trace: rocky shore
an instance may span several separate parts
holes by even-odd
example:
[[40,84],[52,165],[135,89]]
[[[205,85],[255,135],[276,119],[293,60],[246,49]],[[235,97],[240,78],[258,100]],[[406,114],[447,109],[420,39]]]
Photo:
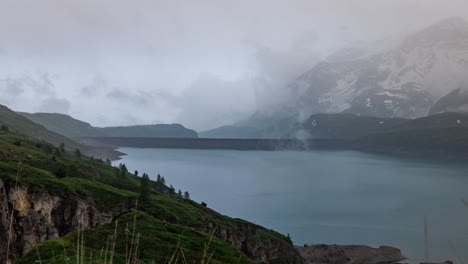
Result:
[[[400,249],[394,247],[382,246],[375,248],[363,245],[337,245],[315,244],[306,244],[303,246],[296,246],[296,248],[299,252],[303,260],[303,264],[394,264],[404,264],[407,258],[403,256]],[[419,264],[454,264],[450,260],[442,263],[436,263],[428,262]]]

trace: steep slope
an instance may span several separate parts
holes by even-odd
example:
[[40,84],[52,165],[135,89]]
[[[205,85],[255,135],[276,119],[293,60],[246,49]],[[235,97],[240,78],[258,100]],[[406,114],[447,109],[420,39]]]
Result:
[[327,113],[346,112],[364,115],[384,117],[398,117],[413,118],[425,116],[434,102],[442,96],[468,82],[468,77],[466,73],[468,69],[468,24],[461,18],[452,18],[437,23],[427,28],[406,37],[395,47],[367,57],[360,57],[356,60],[334,61],[323,62],[301,76],[289,86],[293,90],[295,95],[291,106],[298,105],[297,112],[307,116],[314,113]]
[[66,150],[73,150],[80,149],[83,154],[103,158],[116,159],[123,154],[108,147],[96,147],[83,145],[65,136],[49,130],[43,126],[34,122],[2,105],[0,105],[0,125],[6,125],[9,130],[49,143],[57,147],[62,143],[64,143]]
[[32,114],[28,113],[20,112],[17,113],[25,117],[38,124],[40,124],[52,131],[66,136],[71,138],[90,137],[96,137],[105,136],[105,134],[99,131],[88,123],[75,119],[67,115],[55,113],[36,113]]
[[51,131],[47,129],[43,126],[39,124],[37,124],[25,117],[20,115],[6,107],[0,104],[0,124],[6,125],[10,130],[41,140],[48,142],[58,147],[62,143],[64,143],[66,148],[71,150],[84,147],[76,142],[60,134]]
[[[300,263],[299,255],[288,238],[280,234],[243,220],[227,217],[193,201],[179,197],[161,181],[150,181],[146,198],[142,198],[141,178],[127,172],[121,167],[112,167],[102,161],[68,152],[57,155],[48,154],[52,146],[45,143],[10,132],[0,132],[0,241],[10,241],[9,258],[24,263],[65,263],[82,255],[76,249],[84,250],[87,261],[93,255],[95,260],[99,260],[99,254],[107,244],[109,250],[108,238],[117,236],[114,254],[114,263],[124,263],[127,251],[130,247],[130,241],[140,241],[139,246],[132,244],[139,263],[161,263],[175,255],[182,260],[182,255],[198,263],[212,254],[212,263]],[[0,249],[0,262],[4,263],[7,258],[7,247],[3,245]],[[85,231],[83,244],[78,242],[78,230]],[[137,211],[135,207],[137,198],[140,198]]]
[[443,97],[438,100],[430,109],[429,114],[433,114],[451,112],[457,112],[468,113],[468,90],[459,88],[452,91]]

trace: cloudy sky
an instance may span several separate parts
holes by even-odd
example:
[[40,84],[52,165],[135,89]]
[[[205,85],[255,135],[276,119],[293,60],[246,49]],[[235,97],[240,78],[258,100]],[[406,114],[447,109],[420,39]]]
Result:
[[0,103],[18,111],[37,112],[56,112],[68,114],[97,126],[179,122],[197,130],[208,129],[244,118],[260,107],[274,103],[285,83],[337,49],[358,42],[374,40],[419,29],[441,19],[452,16],[468,17],[468,1],[464,0],[227,0],[137,0],[0,0]]

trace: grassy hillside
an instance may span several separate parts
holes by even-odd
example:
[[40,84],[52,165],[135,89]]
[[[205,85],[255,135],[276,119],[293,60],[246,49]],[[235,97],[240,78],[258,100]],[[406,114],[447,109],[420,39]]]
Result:
[[20,115],[6,107],[0,104],[0,124],[5,125],[11,130],[22,134],[28,136],[41,140],[48,142],[56,146],[64,142],[66,146],[70,150],[82,147],[76,142],[60,134],[51,131],[47,129],[43,126],[33,122],[27,118]]
[[105,134],[97,129],[93,127],[88,123],[75,119],[67,115],[55,113],[35,113],[33,114],[20,112],[19,114],[25,117],[38,124],[41,124],[49,130],[71,138],[90,137],[98,137],[105,136]]
[[[43,263],[52,262],[66,263],[66,259],[70,259],[69,263],[103,263],[107,257],[108,261],[113,254],[113,263],[125,263],[126,259],[138,258],[138,263],[169,263],[172,257],[172,263],[184,263],[184,258],[187,263],[226,263],[259,263],[248,258],[239,250],[217,238],[185,227],[164,222],[137,210],[117,217],[114,223],[103,225],[92,231],[85,231],[84,233],[74,232],[58,240],[44,242],[38,246],[38,252],[34,251],[20,260],[18,264],[33,263],[40,258]],[[76,262],[76,253],[80,235],[84,241],[83,251],[83,260]],[[132,254],[128,253],[132,245],[137,252]],[[114,233],[117,234],[114,247],[114,239],[108,240]],[[138,242],[132,243],[131,239],[138,236]],[[135,222],[135,229],[132,228]]]
[[11,131],[43,141],[47,142],[55,146],[59,146],[63,142],[66,149],[72,151],[79,149],[85,154],[91,156],[115,159],[119,157],[122,154],[110,148],[104,147],[103,148],[87,146],[81,144],[61,134],[49,130],[43,126],[34,122],[2,105],[0,105],[0,125],[4,125]]
[[[0,212],[0,224],[11,218],[13,222],[15,252],[20,255],[21,249],[28,244],[27,239],[40,239],[57,228],[61,238],[42,242],[20,259],[18,263],[68,263],[82,263],[75,260],[84,251],[83,259],[90,260],[84,263],[102,263],[104,256],[102,252],[113,252],[113,263],[123,263],[131,245],[138,250],[134,255],[142,263],[165,263],[174,256],[173,263],[184,263],[184,258],[190,263],[199,263],[203,260],[212,259],[211,263],[256,263],[266,257],[270,263],[298,263],[299,258],[289,239],[278,233],[245,221],[224,216],[206,207],[188,199],[183,199],[161,182],[151,181],[150,194],[149,199],[141,200],[135,211],[136,200],[141,197],[142,189],[141,178],[127,172],[121,167],[113,167],[100,160],[93,159],[70,152],[63,152],[46,143],[10,132],[0,132],[0,206],[6,202],[1,193],[2,186],[8,197],[9,210]],[[100,218],[95,215],[109,219],[81,234],[77,231],[81,225],[76,219]],[[14,199],[16,190],[26,190],[28,199],[31,205],[27,212]],[[0,225],[0,239],[7,241],[7,227]],[[80,211],[89,213],[65,220],[69,214]],[[111,251],[109,239],[116,235],[116,242]],[[27,223],[36,223],[32,230],[26,230]],[[15,209],[15,215],[7,214],[11,209]],[[46,220],[51,222],[46,226],[40,227]],[[48,207],[51,211],[50,216],[44,212]],[[83,237],[83,242],[78,242],[78,236]],[[0,259],[2,254],[3,247],[0,251]]]

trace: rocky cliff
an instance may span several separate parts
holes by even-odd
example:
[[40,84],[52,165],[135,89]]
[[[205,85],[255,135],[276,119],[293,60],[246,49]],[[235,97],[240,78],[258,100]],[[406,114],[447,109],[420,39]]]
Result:
[[[48,240],[56,239],[68,233],[78,230],[88,230],[105,223],[109,223],[116,214],[120,213],[120,210],[110,210],[107,212],[102,212],[95,208],[93,199],[89,197],[80,198],[71,196],[60,197],[44,192],[39,192],[27,186],[17,186],[11,181],[5,181],[0,180],[0,241],[6,244],[0,248],[0,262],[2,263],[9,259],[13,261],[28,253],[39,243]],[[128,210],[128,206],[123,206],[121,210]],[[9,256],[7,257],[8,243],[9,245]]]

